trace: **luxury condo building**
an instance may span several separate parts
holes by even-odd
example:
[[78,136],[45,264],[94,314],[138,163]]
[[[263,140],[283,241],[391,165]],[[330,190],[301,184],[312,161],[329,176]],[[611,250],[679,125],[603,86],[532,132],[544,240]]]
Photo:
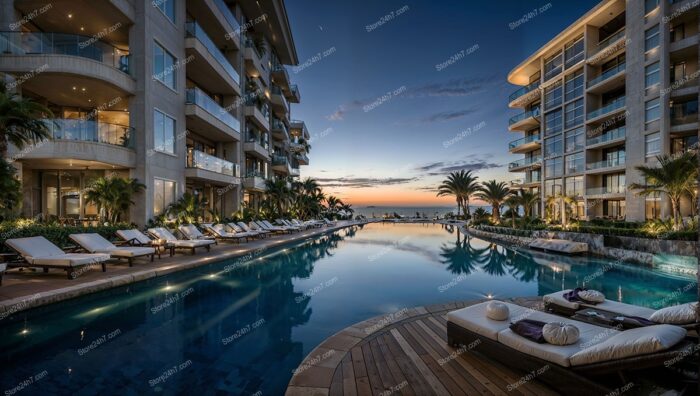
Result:
[[309,164],[307,155],[309,135],[304,122],[291,119],[291,103],[300,103],[300,91],[292,82],[285,66],[299,64],[283,0],[102,0],[2,0],[0,12],[0,70],[9,89],[25,97],[30,97],[52,109],[54,120],[48,120],[54,138],[20,151],[10,148],[10,158],[19,170],[23,187],[23,211],[25,216],[79,220],[97,217],[96,207],[86,204],[82,193],[98,177],[114,174],[137,179],[148,187],[130,211],[130,220],[141,225],[161,213],[185,191],[204,196],[213,212],[228,216],[245,202],[256,206],[266,190],[265,180],[299,176],[299,166]]
[[[671,214],[670,204],[664,196],[641,196],[626,187],[632,183],[644,183],[635,167],[642,165],[653,166],[658,155],[679,153],[696,147],[698,142],[699,18],[700,2],[692,0],[605,0],[578,20],[510,72],[508,82],[522,87],[509,96],[509,107],[525,110],[509,120],[509,130],[525,136],[509,143],[509,152],[524,156],[509,164],[509,170],[524,175],[511,183],[513,187],[541,191],[543,210],[548,198],[566,196],[576,200],[574,216],[582,219],[604,218],[634,221],[667,217]],[[690,214],[691,202],[682,202],[682,215]]]

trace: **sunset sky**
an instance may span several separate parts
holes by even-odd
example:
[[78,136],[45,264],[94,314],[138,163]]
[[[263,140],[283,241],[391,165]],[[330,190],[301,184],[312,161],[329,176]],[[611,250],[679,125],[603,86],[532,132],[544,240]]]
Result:
[[[360,0],[350,2],[296,0],[286,3],[299,57],[299,66],[290,68],[290,77],[301,86],[302,105],[293,106],[292,117],[305,120],[312,136],[311,165],[302,169],[302,176],[318,179],[327,191],[355,205],[399,205],[404,206],[453,205],[453,197],[435,198],[435,188],[449,172],[461,169],[473,170],[481,180],[494,179],[509,181],[521,176],[507,173],[507,163],[518,158],[507,151],[507,143],[522,136],[507,131],[508,118],[519,111],[507,108],[508,95],[518,88],[506,82],[507,72],[596,4],[595,0],[562,0],[542,1],[502,0],[492,2]],[[521,22],[524,15],[540,8],[547,10]]]

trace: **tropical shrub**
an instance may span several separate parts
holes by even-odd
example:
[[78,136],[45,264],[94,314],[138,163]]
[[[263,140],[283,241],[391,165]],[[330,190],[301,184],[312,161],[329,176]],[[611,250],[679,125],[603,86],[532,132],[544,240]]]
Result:
[[120,223],[104,226],[105,225],[84,227],[72,226],[65,226],[55,223],[40,223],[32,220],[20,219],[21,220],[7,221],[0,223],[0,243],[2,251],[7,252],[9,249],[5,246],[4,242],[8,239],[39,236],[43,236],[56,245],[60,247],[74,246],[76,244],[68,238],[70,234],[81,233],[97,233],[109,240],[116,240],[116,231],[120,229],[131,229],[136,227],[134,225],[126,223]]
[[13,218],[18,211],[17,210],[20,206],[22,197],[20,181],[16,177],[16,169],[9,163],[0,157],[0,220],[4,220]]
[[85,196],[86,202],[94,204],[97,208],[100,215],[101,221],[106,221],[110,223],[116,223],[122,221],[122,217],[134,203],[133,196],[146,190],[146,186],[135,179],[130,179],[118,177],[102,177],[97,179],[86,189]]

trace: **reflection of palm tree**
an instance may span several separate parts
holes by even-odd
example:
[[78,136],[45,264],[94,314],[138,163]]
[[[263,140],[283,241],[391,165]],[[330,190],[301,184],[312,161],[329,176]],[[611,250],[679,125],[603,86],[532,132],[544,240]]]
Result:
[[458,239],[454,246],[444,243],[439,250],[441,250],[440,255],[442,258],[441,263],[447,265],[447,269],[454,274],[458,275],[463,274],[467,275],[473,272],[476,268],[468,251],[466,239],[460,242],[460,238],[458,234]]
[[499,251],[499,246],[495,244],[491,244],[487,250],[486,258],[485,263],[481,266],[484,271],[490,275],[501,276],[506,275],[506,267],[508,263],[508,259],[506,255],[507,249],[503,248],[503,252]]
[[529,254],[527,255],[517,251],[512,251],[510,260],[510,266],[509,273],[515,278],[520,281],[527,282],[533,281],[537,278],[539,266],[534,261]]

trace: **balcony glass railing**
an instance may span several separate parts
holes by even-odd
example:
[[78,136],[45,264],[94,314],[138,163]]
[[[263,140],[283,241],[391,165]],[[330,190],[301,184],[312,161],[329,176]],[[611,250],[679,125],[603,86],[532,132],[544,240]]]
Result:
[[[263,57],[260,51],[252,39],[246,39],[245,44],[246,48],[252,48],[256,54],[259,60],[262,60]],[[260,65],[263,66],[264,68],[264,65]]]
[[288,165],[289,161],[288,157],[283,155],[275,154],[272,158],[272,164],[275,165]]
[[273,130],[277,130],[281,131],[286,135],[288,136],[289,134],[287,126],[281,120],[274,118],[273,117],[271,124],[272,131]]
[[623,96],[616,99],[610,103],[600,108],[588,113],[587,119],[593,119],[623,108],[625,105],[625,97]]
[[533,142],[538,141],[540,140],[540,136],[537,134],[529,136],[519,139],[515,140],[509,143],[509,149],[513,149],[520,146]]
[[248,132],[246,136],[246,143],[255,143],[259,145],[266,150],[269,148],[269,142],[267,136],[254,132]]
[[539,79],[538,81],[532,83],[519,89],[511,94],[509,98],[510,103],[511,102],[520,97],[539,88],[540,84],[540,83]]
[[246,172],[246,178],[257,178],[266,179],[265,173],[261,171],[257,170],[250,170]]
[[60,33],[28,32],[0,32],[0,53],[18,55],[65,55],[81,57],[97,61],[117,69],[125,73],[130,73],[129,60],[129,52],[106,43],[95,39],[94,37]]
[[200,151],[192,149],[188,149],[186,166],[189,168],[196,168],[205,170],[220,174],[238,177],[237,164],[225,160]]
[[300,92],[297,84],[294,84],[290,86],[291,93],[295,96],[300,97]]
[[693,123],[698,123],[698,101],[694,100],[683,103],[674,103],[671,108],[671,125],[675,126]]
[[186,23],[186,36],[195,38],[205,46],[207,50],[224,69],[229,76],[238,84],[240,84],[240,77],[234,68],[221,51],[205,32],[197,22],[194,21]]
[[524,158],[510,163],[509,165],[509,169],[517,168],[525,166],[533,165],[541,162],[541,156],[536,156],[534,157],[528,158]]
[[509,119],[509,125],[512,125],[529,118],[539,118],[540,114],[539,106],[533,110],[524,112]]
[[203,109],[219,120],[232,128],[239,133],[240,129],[240,121],[223,108],[215,101],[198,88],[191,88],[186,90],[186,104],[193,104]]
[[625,156],[610,158],[606,160],[596,162],[588,163],[586,168],[589,170],[594,170],[608,168],[616,167],[625,165]]
[[626,127],[621,127],[606,132],[598,136],[587,139],[587,145],[594,145],[625,138],[626,132]]
[[233,33],[240,36],[240,24],[229,8],[223,0],[214,0],[217,7],[221,12],[228,23],[232,26],[234,31],[229,33]]
[[135,138],[135,129],[128,126],[106,123],[93,120],[69,119],[50,119],[44,120],[50,131],[51,137],[55,140],[69,140],[102,143],[128,148],[134,148]]
[[276,95],[280,97],[284,107],[288,109],[289,105],[283,91],[282,90],[279,86],[273,85],[271,88],[271,94]]
[[605,71],[598,76],[592,79],[587,83],[587,87],[589,88],[622,72],[626,69],[626,63],[621,63],[616,66],[609,69]]
[[597,46],[591,51],[591,55],[597,54],[605,49],[613,43],[625,36],[626,32],[625,28],[623,27],[615,33],[603,40],[599,42]]
[[619,185],[617,186],[595,187],[589,188],[585,191],[587,195],[595,195],[616,194],[624,194],[626,190],[626,185]]

